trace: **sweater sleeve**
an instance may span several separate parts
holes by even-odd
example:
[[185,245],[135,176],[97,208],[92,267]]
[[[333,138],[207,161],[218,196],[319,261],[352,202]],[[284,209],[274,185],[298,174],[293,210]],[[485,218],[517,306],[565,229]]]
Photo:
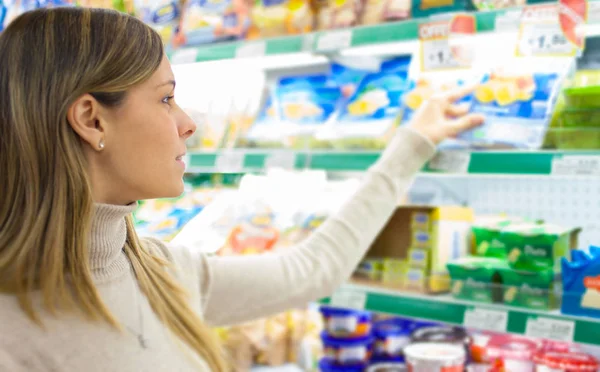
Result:
[[237,257],[202,257],[200,280],[205,281],[201,284],[204,319],[213,326],[234,324],[270,315],[320,299],[333,293],[337,287],[348,279],[372,243],[389,219],[412,182],[415,175],[436,151],[434,145],[419,134],[408,129],[399,129],[396,135],[375,165],[367,172],[364,182],[353,197],[343,205],[339,212],[330,218],[308,238],[301,243],[279,254]]

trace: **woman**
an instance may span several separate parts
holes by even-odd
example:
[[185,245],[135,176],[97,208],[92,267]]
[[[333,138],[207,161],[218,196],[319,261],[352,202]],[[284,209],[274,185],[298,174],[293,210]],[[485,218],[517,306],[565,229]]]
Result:
[[433,154],[435,143],[482,123],[480,116],[467,115],[465,108],[452,104],[468,90],[437,97],[426,104],[407,128],[400,129],[355,196],[305,242],[283,254],[259,257],[227,258],[208,257],[152,239],[138,240],[130,217],[140,199],[177,196],[183,191],[185,140],[195,132],[195,126],[174,101],[175,80],[158,35],[140,21],[111,11],[73,8],[29,12],[15,19],[0,37],[0,208],[0,371],[224,371],[228,368],[209,327],[246,321],[285,310],[328,295],[347,279],[394,209],[414,175]]

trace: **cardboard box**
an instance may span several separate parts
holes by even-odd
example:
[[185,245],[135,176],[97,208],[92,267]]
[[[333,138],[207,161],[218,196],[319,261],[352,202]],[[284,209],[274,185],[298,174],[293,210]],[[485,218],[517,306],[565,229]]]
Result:
[[[450,282],[446,265],[450,261],[467,255],[469,251],[469,236],[471,224],[473,220],[473,210],[465,207],[402,206],[398,208],[372,245],[367,254],[367,259],[376,258],[403,261],[409,264],[404,277],[403,288],[424,292],[445,292],[449,290]],[[428,244],[419,243],[417,247],[414,246],[415,231],[429,234]],[[429,231],[419,230],[414,229],[418,225],[421,230],[424,226],[415,223],[416,215],[420,216],[419,221],[429,220]],[[422,252],[426,252],[425,261],[414,259],[423,256]],[[411,253],[420,252],[421,256],[417,255],[411,260]],[[384,267],[384,277],[386,271]]]

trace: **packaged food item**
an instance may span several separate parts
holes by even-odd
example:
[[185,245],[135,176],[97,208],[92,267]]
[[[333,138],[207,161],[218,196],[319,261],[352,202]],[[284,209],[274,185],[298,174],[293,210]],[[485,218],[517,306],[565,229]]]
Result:
[[463,372],[465,367],[466,355],[463,347],[456,345],[441,343],[418,343],[407,346],[404,350],[408,372],[430,371],[431,372]]
[[352,365],[341,365],[334,362],[327,358],[324,358],[319,361],[319,371],[324,372],[364,372],[365,368],[367,367],[367,363],[358,364]]
[[367,369],[366,372],[407,372],[407,365],[403,362],[388,362],[390,361],[385,362],[374,360],[372,360]]
[[463,11],[467,10],[469,3],[465,0],[412,0],[412,17],[415,18],[427,17],[431,15],[443,13],[450,13]]
[[363,279],[373,281],[378,281],[382,280],[383,263],[381,259],[365,259],[359,264],[358,268],[354,272],[353,276],[358,279]]
[[396,259],[386,258],[382,260],[382,265],[381,282],[389,286],[395,287],[399,287],[404,285],[404,279],[406,275],[408,268],[408,262],[403,259]]
[[472,3],[475,8],[482,11],[489,10],[493,10],[511,8],[524,6],[527,2],[527,0],[473,0]]
[[597,371],[600,366],[598,360],[589,354],[573,352],[562,352],[550,351],[548,352],[541,352],[534,357],[537,372],[567,372],[586,371],[593,372]]
[[558,273],[560,272],[560,262],[562,258],[567,256],[571,248],[571,234],[574,229],[550,224],[520,224],[509,226],[503,229],[502,239],[508,248],[508,261],[511,267],[518,270],[531,271],[542,271],[550,269]]
[[589,253],[579,250],[575,250],[571,252],[571,261],[563,257],[562,266],[563,299],[561,309],[562,313],[566,314],[595,317],[600,317],[600,248],[596,247],[590,247]]
[[393,134],[397,123],[397,118],[400,111],[400,103],[407,86],[407,71],[410,59],[409,57],[403,57],[384,62],[380,72],[368,74],[360,83],[355,93],[343,106],[337,120],[316,134],[318,139],[331,141],[334,147],[348,149],[382,149]]
[[526,219],[504,216],[484,216],[476,218],[472,226],[472,232],[475,250],[475,255],[483,257],[506,258],[508,253],[506,245],[501,237],[502,231],[505,228],[510,225],[524,223]]
[[371,355],[373,340],[371,336],[355,339],[339,339],[330,337],[325,331],[321,335],[324,348],[324,359],[338,365],[347,366],[357,365],[362,366],[368,363]]
[[362,25],[373,25],[390,21],[397,21],[409,18],[411,14],[411,0],[365,0],[364,8],[360,20]]
[[508,305],[533,309],[546,310],[557,308],[559,304],[560,294],[559,290],[560,286],[555,273],[552,269],[541,271],[520,271],[506,268],[498,270],[502,279],[504,291],[504,303]]
[[414,268],[423,268],[428,269],[430,261],[429,252],[427,249],[417,248],[409,250],[408,254],[409,258],[409,265]]
[[274,87],[270,87],[266,93],[264,102],[260,109],[254,122],[245,134],[238,140],[238,147],[280,148],[290,146],[288,138],[292,129],[281,120],[281,114],[280,105]]
[[598,101],[600,98],[600,84],[593,86],[578,86],[566,88],[563,92],[567,106],[573,109],[600,109],[600,102]]
[[484,125],[474,130],[460,135],[459,139],[478,147],[499,147],[537,149],[542,146],[560,88],[564,79],[573,63],[571,58],[551,58],[531,57],[529,58],[513,58],[505,61],[497,67],[493,67],[490,72],[486,74],[475,91],[471,111],[485,115]]
[[505,260],[499,259],[479,257],[465,257],[460,259],[449,262],[447,266],[452,280],[452,287],[451,292],[454,297],[466,300],[490,303],[501,303],[504,297],[503,293],[502,278],[498,270],[509,269],[509,267]]
[[371,334],[371,321],[372,317],[370,312],[357,310],[343,309],[322,306],[320,310],[323,316],[326,333],[331,338],[363,338]]
[[247,35],[248,39],[257,39],[281,36],[292,34],[301,34],[311,32],[313,28],[314,16],[311,5],[309,0],[256,0],[251,9],[251,25]]
[[185,46],[189,46],[244,38],[250,23],[250,5],[247,0],[188,0],[185,4],[179,23],[179,27],[175,43],[177,47]]
[[411,228],[414,230],[428,232],[431,228],[431,219],[430,214],[424,211],[416,211],[412,214],[411,221]]
[[334,118],[334,114],[341,97],[341,91],[339,87],[328,84],[328,77],[324,75],[317,75],[313,76],[303,76],[281,79],[276,90],[281,111],[281,119],[286,127],[290,128],[289,135],[292,147],[300,149],[307,147],[314,138],[314,133],[322,127],[326,125]]
[[533,357],[538,348],[538,343],[529,339],[512,335],[485,333],[473,334],[472,356],[473,360],[478,363],[486,363],[502,370],[514,372],[533,372],[534,368]]
[[325,30],[351,27],[358,24],[362,6],[362,2],[359,0],[326,0],[318,2],[316,11],[317,15],[317,30]]
[[373,328],[373,334],[375,338],[375,344],[373,352],[373,358],[382,361],[403,361],[403,348],[410,343],[410,336],[413,330],[410,326],[411,324],[402,319],[396,318],[391,318],[374,323]]
[[145,23],[150,26],[159,33],[164,43],[168,45],[172,42],[178,25],[181,12],[178,1],[173,0],[135,0],[134,5],[136,15]]
[[[416,329],[412,332],[410,338],[412,344],[422,344],[435,343],[457,345],[463,349],[463,351],[470,349],[471,343],[471,338],[463,328],[437,325],[431,326],[423,326]],[[406,358],[407,356],[405,347],[404,351]],[[466,353],[462,355],[467,355]]]

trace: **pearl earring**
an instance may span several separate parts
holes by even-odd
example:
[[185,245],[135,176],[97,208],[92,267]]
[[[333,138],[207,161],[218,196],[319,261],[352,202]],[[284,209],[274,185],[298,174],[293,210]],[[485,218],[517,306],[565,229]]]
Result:
[[98,148],[101,150],[104,149],[105,145],[104,141],[105,140],[101,139],[98,144]]

